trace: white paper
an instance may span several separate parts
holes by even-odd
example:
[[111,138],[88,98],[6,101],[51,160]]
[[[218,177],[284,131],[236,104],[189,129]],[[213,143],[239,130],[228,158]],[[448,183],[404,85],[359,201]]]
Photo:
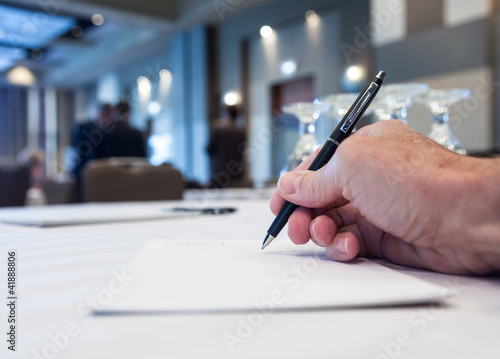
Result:
[[395,305],[426,303],[442,300],[446,293],[444,289],[397,272],[372,261],[361,259],[349,264],[334,262],[326,257],[324,250],[313,245],[296,246],[286,241],[275,241],[262,252],[257,241],[238,240],[212,241],[150,240],[127,269],[128,286],[123,292],[116,296],[108,306],[95,308],[96,314],[171,313],[253,311],[267,311]]
[[184,217],[196,214],[194,213],[176,213],[165,209],[165,206],[147,206],[143,205],[126,203],[120,204],[111,204],[62,205],[26,208],[27,207],[0,210],[0,222],[10,224],[45,227],[84,224],[93,224],[115,222],[120,222]]

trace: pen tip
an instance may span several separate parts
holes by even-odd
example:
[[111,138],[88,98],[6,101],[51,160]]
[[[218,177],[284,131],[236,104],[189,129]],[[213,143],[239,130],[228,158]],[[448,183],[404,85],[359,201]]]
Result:
[[383,81],[385,79],[386,75],[386,74],[384,71],[380,71],[377,75],[376,77]]
[[274,237],[269,234],[267,234],[265,238],[261,249],[263,250],[264,249],[274,240]]

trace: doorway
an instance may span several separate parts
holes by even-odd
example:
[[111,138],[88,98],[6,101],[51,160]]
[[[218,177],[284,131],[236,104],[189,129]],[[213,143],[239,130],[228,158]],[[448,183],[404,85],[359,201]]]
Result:
[[311,102],[314,98],[314,80],[312,76],[308,76],[301,78],[292,80],[276,84],[271,87],[272,119],[273,132],[272,151],[272,174],[275,179],[279,178],[280,173],[286,162],[288,156],[293,150],[299,138],[299,123],[296,117],[282,112],[283,106],[297,102]]

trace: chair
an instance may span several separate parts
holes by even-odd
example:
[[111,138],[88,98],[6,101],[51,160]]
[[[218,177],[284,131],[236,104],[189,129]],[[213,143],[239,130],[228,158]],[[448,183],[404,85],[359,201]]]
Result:
[[185,184],[181,173],[170,165],[153,166],[142,159],[126,158],[111,158],[96,160],[89,162],[83,170],[83,177],[86,200],[89,202],[112,202],[135,201],[178,200],[182,199]]
[[30,172],[28,168],[15,164],[10,164],[3,161],[0,164],[0,207],[24,206],[25,204],[27,190],[29,189],[30,183]]

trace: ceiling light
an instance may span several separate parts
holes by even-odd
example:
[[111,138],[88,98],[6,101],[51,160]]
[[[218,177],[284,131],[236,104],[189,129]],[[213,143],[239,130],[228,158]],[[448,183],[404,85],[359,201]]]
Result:
[[71,31],[71,33],[75,38],[79,38],[83,36],[84,32],[83,28],[80,26],[74,26]]
[[151,91],[151,84],[150,80],[146,77],[144,76],[142,76],[138,78],[137,82],[139,89],[139,90],[146,91]]
[[170,71],[166,69],[162,69],[159,74],[162,81],[168,82],[172,80],[172,75]]
[[158,102],[154,101],[148,105],[148,111],[151,115],[155,115],[161,112],[161,106]]
[[297,72],[298,66],[297,62],[293,59],[288,59],[290,60],[286,60],[281,63],[280,68],[281,73],[285,75],[289,75],[293,74]]
[[44,55],[43,51],[39,49],[32,49],[30,53],[32,59],[38,61],[43,59]]
[[93,14],[91,18],[91,22],[96,26],[102,26],[104,24],[105,20],[103,15],[99,14]]
[[315,24],[319,22],[320,20],[320,18],[318,14],[313,10],[310,10],[306,12],[305,17],[308,23]]
[[13,68],[7,75],[7,79],[11,84],[23,86],[31,86],[35,84],[36,83],[36,79],[33,73],[28,69],[25,67],[20,66]]
[[234,91],[229,91],[224,95],[223,100],[224,104],[228,106],[236,106],[240,104],[242,100],[241,96],[238,92]]
[[260,34],[263,38],[267,38],[271,37],[273,33],[273,29],[269,26],[265,25],[267,26],[263,26],[260,30]]
[[349,82],[353,83],[357,83],[363,80],[364,76],[364,70],[361,66],[357,65],[353,65],[349,67],[348,67],[346,71],[346,77]]

